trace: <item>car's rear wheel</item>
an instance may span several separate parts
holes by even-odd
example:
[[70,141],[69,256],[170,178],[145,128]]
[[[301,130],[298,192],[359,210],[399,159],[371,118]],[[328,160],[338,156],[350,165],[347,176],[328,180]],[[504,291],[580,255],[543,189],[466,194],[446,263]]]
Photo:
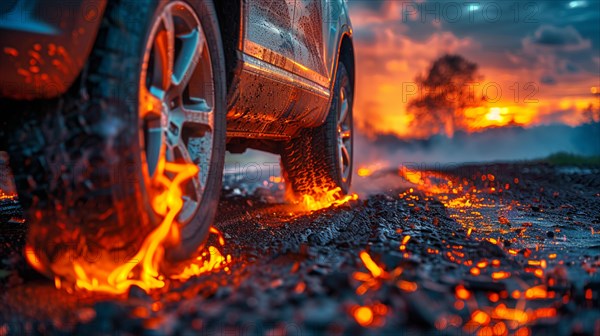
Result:
[[170,266],[194,255],[205,239],[215,214],[220,190],[225,148],[225,78],[223,50],[215,11],[211,1],[148,1],[147,3],[120,1],[109,2],[101,29],[80,84],[55,102],[34,102],[6,135],[12,169],[15,176],[19,197],[30,223],[28,240],[43,272],[73,279],[72,260],[81,260],[107,271],[124,262],[136,252],[144,238],[163,219],[152,210],[150,181],[161,158],[171,162],[196,164],[200,173],[183,186],[183,208],[177,218],[180,228],[180,242],[166,251]]
[[318,196],[325,190],[332,190],[336,188],[340,188],[339,196],[346,194],[350,187],[352,176],[353,146],[353,124],[352,119],[353,93],[353,86],[345,64],[339,61],[337,71],[330,111],[324,124],[316,128],[302,130],[301,135],[285,144],[281,154],[282,164],[287,182],[296,194]]

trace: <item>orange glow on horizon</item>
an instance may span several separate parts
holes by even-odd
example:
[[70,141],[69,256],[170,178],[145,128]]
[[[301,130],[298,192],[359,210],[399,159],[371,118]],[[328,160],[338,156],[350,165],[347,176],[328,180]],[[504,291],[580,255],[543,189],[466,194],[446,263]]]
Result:
[[[509,56],[503,64],[483,57],[481,42],[469,37],[456,36],[452,31],[438,30],[430,34],[427,39],[414,39],[406,32],[411,29],[405,22],[419,19],[411,17],[404,18],[399,4],[389,0],[376,10],[360,7],[350,8],[355,31],[369,31],[373,36],[367,41],[360,39],[355,40],[357,73],[354,122],[361,132],[372,138],[381,135],[394,135],[403,139],[424,139],[444,131],[444,127],[440,128],[414,127],[414,118],[407,109],[409,101],[420,93],[414,78],[426,73],[436,59],[445,54],[458,54],[478,64],[482,79],[475,88],[476,97],[489,97],[478,106],[464,111],[466,126],[448,128],[455,131],[463,130],[468,133],[480,132],[488,128],[517,126],[532,127],[557,123],[575,126],[600,118],[600,100],[597,74],[582,73],[558,79],[553,85],[540,82],[541,70],[535,67],[514,68],[515,61]],[[595,117],[590,115],[590,110],[595,111]]]

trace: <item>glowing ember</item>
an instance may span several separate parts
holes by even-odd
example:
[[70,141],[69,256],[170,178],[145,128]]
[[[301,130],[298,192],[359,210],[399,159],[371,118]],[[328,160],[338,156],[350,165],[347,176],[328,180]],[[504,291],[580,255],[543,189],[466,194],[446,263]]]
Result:
[[16,198],[16,195],[12,193],[6,193],[2,190],[0,188],[0,200],[11,200]]
[[386,272],[375,263],[367,252],[363,251],[360,253],[360,257],[364,264],[371,273],[373,277],[377,278],[381,276]]
[[520,324],[524,324],[528,322],[529,318],[526,312],[518,309],[507,308],[505,304],[499,304],[492,312],[492,317],[495,319],[508,320],[517,322]]
[[539,285],[539,286],[532,287],[526,290],[525,293],[525,297],[528,299],[544,299],[546,298],[548,294],[546,288],[547,287],[543,285]]
[[399,288],[405,291],[409,292],[413,292],[417,290],[418,289],[418,285],[414,282],[412,282],[404,280],[400,280],[397,284]]
[[362,166],[357,169],[357,175],[361,177],[366,177],[370,176],[388,165],[388,163],[381,161],[377,161],[379,162],[371,163],[367,166]]
[[[519,282],[527,272],[526,278],[539,278],[533,286],[517,289],[483,292],[476,286],[468,289],[460,283],[453,288],[453,307],[458,311],[469,311],[472,317],[467,321],[460,320],[452,325],[449,312],[435,318],[435,327],[439,330],[461,325],[466,332],[481,335],[504,335],[511,334],[530,335],[533,327],[539,319],[551,319],[556,317],[559,304],[540,308],[533,305],[545,305],[546,300],[558,298],[566,305],[571,299],[569,295],[550,289],[565,281],[559,267],[563,262],[557,253],[546,252],[542,243],[527,247],[520,246],[520,239],[532,234],[538,228],[531,222],[518,223],[512,211],[524,205],[516,201],[506,202],[502,193],[520,183],[518,178],[510,177],[509,184],[503,176],[488,172],[478,172],[462,179],[445,172],[409,169],[403,166],[397,173],[415,186],[399,194],[400,198],[406,201],[406,206],[414,208],[412,212],[424,220],[431,219],[436,227],[440,222],[430,217],[428,205],[420,205],[420,200],[433,200],[441,202],[449,212],[449,216],[462,226],[465,233],[464,241],[475,244],[445,243],[443,249],[427,248],[427,254],[441,254],[450,262],[461,265],[461,271],[468,277],[481,277],[473,283],[504,281],[512,277]],[[404,292],[420,291],[421,283],[413,278],[408,281],[399,277],[403,269],[399,268],[398,277],[395,269],[386,271],[376,264],[365,251],[360,256],[370,273],[355,272],[353,278],[362,282],[356,291],[359,295],[381,288],[380,283],[390,282]],[[476,244],[491,250],[503,250],[505,259],[474,258],[472,250]],[[411,257],[406,248],[411,239],[403,227],[396,229],[403,258]],[[587,304],[596,299],[596,293],[585,287],[583,295]],[[588,273],[593,274],[600,264],[583,262],[582,266]],[[522,269],[513,269],[511,261],[517,261],[523,265]],[[592,227],[592,235],[598,231]],[[561,231],[555,228],[552,233]],[[416,242],[413,247],[419,248]]]
[[455,289],[455,294],[458,299],[465,300],[469,299],[471,295],[469,291],[462,285],[458,285]]
[[369,176],[373,173],[372,172],[369,168],[359,168],[357,171],[358,176],[365,177]]
[[356,308],[355,307],[353,314],[354,317],[357,323],[364,327],[369,326],[373,321],[374,314],[371,308],[366,306],[360,306]]
[[492,279],[497,280],[505,279],[511,276],[510,272],[503,271],[499,271],[497,272],[493,272],[491,275]]
[[482,325],[487,325],[490,321],[490,316],[486,313],[480,310],[477,310],[473,312],[471,316],[472,321]]

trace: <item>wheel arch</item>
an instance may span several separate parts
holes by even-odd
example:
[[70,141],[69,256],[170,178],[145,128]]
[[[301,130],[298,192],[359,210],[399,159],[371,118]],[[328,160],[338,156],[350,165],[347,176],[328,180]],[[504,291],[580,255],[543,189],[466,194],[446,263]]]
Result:
[[351,82],[353,89],[355,85],[356,77],[355,59],[353,43],[352,39],[350,35],[346,33],[344,33],[341,39],[339,51],[339,62],[343,62],[347,69]]
[[231,86],[235,78],[235,73],[239,63],[239,58],[238,54],[240,49],[241,32],[242,8],[243,4],[242,0],[220,0],[214,2],[219,28],[220,30],[225,59],[226,81],[227,91]]

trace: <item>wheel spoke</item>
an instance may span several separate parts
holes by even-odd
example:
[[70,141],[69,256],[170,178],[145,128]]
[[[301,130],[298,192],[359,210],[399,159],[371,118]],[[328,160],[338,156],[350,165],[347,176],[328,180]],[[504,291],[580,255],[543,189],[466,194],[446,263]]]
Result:
[[[179,144],[181,136],[181,127],[174,122],[170,121],[165,132],[166,136],[166,145],[172,149],[176,147]],[[173,158],[172,158],[168,161],[172,161],[175,159]]]
[[342,143],[341,147],[341,151],[344,165],[348,165],[350,161],[350,154],[346,146]]
[[352,145],[352,122],[348,119],[352,117],[346,90],[342,87],[339,92],[338,108],[337,135],[338,145],[339,167],[343,182],[349,178],[351,161],[352,161],[351,155]]
[[[182,158],[185,163],[197,164],[190,155],[187,145],[182,141],[180,141],[177,146],[178,151]],[[196,200],[200,200],[203,192],[204,186],[202,186],[199,180],[200,172],[192,178],[194,193],[195,191]]]
[[203,50],[203,46],[205,42],[204,37],[196,28],[187,34],[178,36],[178,39],[182,42],[182,46],[176,61],[175,61],[172,81],[175,88],[181,94],[188,84],[200,60]]
[[150,176],[153,176],[161,154],[162,150],[163,138],[162,140],[163,132],[162,128],[159,124],[158,127],[152,127],[147,129],[147,133],[145,137],[146,155],[146,161],[148,165],[148,172]]
[[182,116],[184,122],[197,125],[201,125],[210,128],[212,131],[214,124],[214,113],[211,107],[208,105],[204,99],[193,99],[192,104],[186,104],[181,107]]
[[341,140],[341,139],[338,138],[338,157],[340,173],[343,175],[344,171],[344,153],[343,148],[344,146]]
[[166,35],[167,49],[168,53],[167,54],[168,73],[169,85],[170,81],[173,71],[175,54],[175,30],[173,18],[172,13],[168,11],[164,13],[162,18],[165,29]]
[[338,121],[338,125],[346,124],[345,123],[348,113],[348,100],[346,99],[342,99],[340,103],[339,116]]
[[173,19],[170,12],[165,12],[161,17],[162,26],[156,34],[154,45],[154,78],[152,78],[152,85],[157,87],[164,91],[168,89],[171,85],[171,79],[174,65],[175,43],[175,36]]
[[140,117],[145,118],[151,116],[160,117],[162,109],[162,100],[163,92],[159,89],[153,86],[148,90],[143,84],[140,89]]

